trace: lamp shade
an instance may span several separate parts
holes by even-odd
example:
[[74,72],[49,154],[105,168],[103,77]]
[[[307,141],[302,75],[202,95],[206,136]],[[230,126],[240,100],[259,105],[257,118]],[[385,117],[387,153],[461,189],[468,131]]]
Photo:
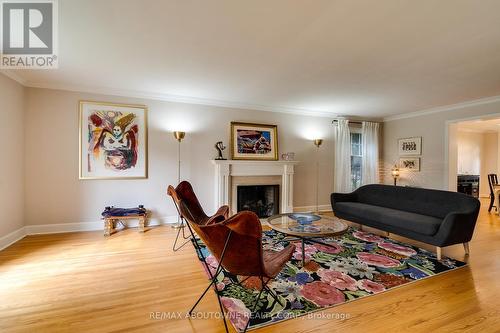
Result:
[[315,146],[319,148],[321,145],[323,141],[323,139],[316,139],[313,141]]
[[185,136],[186,133],[181,131],[174,131],[173,133],[176,140],[180,142]]
[[397,165],[394,165],[394,166],[391,170],[392,177],[394,178],[398,178],[400,176],[399,171],[399,167],[398,169]]

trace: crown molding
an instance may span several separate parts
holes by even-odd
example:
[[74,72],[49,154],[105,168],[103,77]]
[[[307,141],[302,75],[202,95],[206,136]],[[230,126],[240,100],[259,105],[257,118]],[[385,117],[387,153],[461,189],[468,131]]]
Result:
[[1,73],[15,81],[24,86],[27,86],[27,80],[26,80],[20,76],[14,71],[10,70],[7,70],[3,69],[5,70],[0,70],[0,74]]
[[[330,117],[337,118],[342,116],[336,113],[328,111],[266,105],[220,100],[160,93],[154,93],[143,91],[120,89],[105,87],[74,85],[68,85],[48,83],[33,82],[26,80],[12,70],[0,70],[0,72],[24,86],[33,88],[57,90],[105,95],[172,102],[179,103],[241,109],[271,112],[320,117]],[[398,114],[381,118],[377,117],[373,121],[378,121],[387,122],[396,120],[412,118],[426,115],[454,110],[468,107],[472,107],[496,102],[500,102],[500,95],[479,99],[412,112]]]
[[134,98],[155,100],[179,103],[200,105],[221,107],[261,111],[273,112],[320,117],[337,117],[336,113],[320,110],[315,110],[255,104],[202,98],[193,97],[159,93],[154,93],[142,91],[120,89],[105,87],[95,87],[75,85],[68,85],[45,83],[39,83],[27,81],[23,84],[27,87],[45,89],[59,90],[75,92],[80,92]]
[[500,102],[500,95],[496,95],[498,96],[493,96],[474,100],[448,105],[407,113],[385,117],[383,119],[384,122],[392,121],[397,120],[417,117],[431,114],[443,112],[460,109],[468,107],[472,107],[491,103]]

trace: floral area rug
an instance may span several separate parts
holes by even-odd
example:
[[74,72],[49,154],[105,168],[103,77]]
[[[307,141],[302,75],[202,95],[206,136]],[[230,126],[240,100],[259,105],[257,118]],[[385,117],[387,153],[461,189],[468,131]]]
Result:
[[[446,258],[438,262],[434,253],[384,237],[350,228],[344,235],[330,238],[322,238],[317,240],[329,244],[328,246],[306,241],[305,249],[306,265],[302,267],[301,241],[273,230],[263,232],[263,248],[278,251],[290,243],[296,245],[296,250],[292,258],[275,279],[268,283],[268,287],[275,292],[283,305],[279,304],[269,293],[263,291],[254,314],[250,310],[255,302],[261,287],[260,279],[252,277],[242,283],[236,283],[247,277],[235,276],[222,272],[217,278],[217,291],[226,310],[226,317],[238,331],[242,331],[250,317],[249,330],[323,309],[388,290],[392,288],[464,266],[464,262]],[[218,263],[202,243],[198,243],[210,269],[214,275]]]

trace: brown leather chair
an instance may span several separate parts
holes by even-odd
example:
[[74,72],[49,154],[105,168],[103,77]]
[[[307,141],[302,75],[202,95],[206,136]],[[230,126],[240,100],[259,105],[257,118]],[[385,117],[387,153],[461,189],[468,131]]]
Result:
[[[215,214],[210,217],[206,215],[195,194],[191,184],[187,181],[180,182],[175,189],[172,185],[168,185],[167,193],[173,200],[181,219],[188,219],[195,224],[203,225],[225,220],[229,214],[229,206],[224,206],[220,207]],[[182,230],[182,235],[184,239],[190,239],[190,235],[186,236],[185,234],[183,225],[182,224],[178,231],[173,247],[174,252],[183,247],[189,240],[185,242],[178,247],[176,247],[181,230]],[[181,200],[183,201],[189,209],[189,216],[184,216],[179,209]],[[191,237],[194,237],[191,229]]]
[[[280,304],[279,298],[267,287],[268,282],[277,276],[292,256],[295,249],[294,245],[290,244],[282,250],[278,252],[262,249],[262,228],[259,218],[255,213],[248,211],[243,211],[221,222],[203,225],[192,223],[191,226],[215,257],[219,263],[209,285],[189,312],[190,315],[212,285],[216,285],[218,276],[223,269],[230,274],[247,277],[241,281],[235,283],[240,283],[252,276],[259,278],[262,286],[252,309],[253,314],[264,289]],[[180,208],[182,215],[191,215],[190,210],[185,203],[181,201]],[[221,310],[223,312],[221,301],[216,292]],[[225,327],[227,332],[227,324],[223,315]],[[250,317],[244,330],[250,322]]]

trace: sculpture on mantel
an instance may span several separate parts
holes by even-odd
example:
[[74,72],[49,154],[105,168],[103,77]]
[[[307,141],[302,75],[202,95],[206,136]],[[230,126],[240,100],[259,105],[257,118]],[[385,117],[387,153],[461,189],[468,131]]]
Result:
[[226,145],[225,147],[222,141],[220,141],[215,144],[215,148],[216,148],[218,152],[218,156],[214,159],[219,160],[226,160],[223,156],[222,152],[225,148],[226,150]]

